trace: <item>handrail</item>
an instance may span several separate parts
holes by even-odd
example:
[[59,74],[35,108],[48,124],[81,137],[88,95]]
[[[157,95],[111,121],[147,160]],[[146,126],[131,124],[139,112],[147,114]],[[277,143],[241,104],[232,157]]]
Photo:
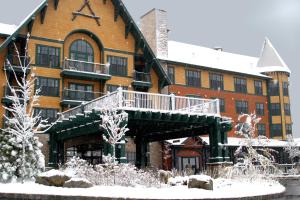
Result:
[[83,72],[91,73],[104,74],[109,75],[109,64],[103,64],[77,60],[69,59],[66,58],[64,61],[63,70],[73,70]]
[[142,110],[160,112],[164,112],[179,113],[193,115],[220,115],[219,104],[219,99],[208,99],[189,97],[180,96],[176,96],[173,94],[168,95],[164,94],[151,93],[139,92],[135,91],[123,90],[120,88],[116,91],[105,95],[67,111],[61,113],[61,120],[66,119],[73,115],[75,115],[79,113],[84,114],[84,112],[92,111],[94,109],[101,109],[101,107],[105,107],[107,103],[109,104],[114,103],[114,107],[119,109],[130,110]]

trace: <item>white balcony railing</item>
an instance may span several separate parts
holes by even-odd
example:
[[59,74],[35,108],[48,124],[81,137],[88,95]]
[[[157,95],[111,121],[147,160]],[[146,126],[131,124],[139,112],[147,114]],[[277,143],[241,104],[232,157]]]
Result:
[[219,99],[205,99],[188,97],[178,96],[173,95],[175,94],[168,95],[152,93],[148,93],[132,91],[124,90],[123,91],[120,87],[117,91],[113,92],[77,107],[65,112],[61,113],[60,120],[67,119],[78,114],[84,114],[84,112],[88,112],[106,107],[109,105],[113,105],[115,107],[119,109],[141,111],[146,111],[168,113],[175,113],[193,115],[199,115],[220,116],[219,103]]
[[75,60],[69,59],[65,59],[64,62],[63,70],[68,70],[81,72],[94,73],[98,74],[109,75],[109,64],[102,64],[90,62]]

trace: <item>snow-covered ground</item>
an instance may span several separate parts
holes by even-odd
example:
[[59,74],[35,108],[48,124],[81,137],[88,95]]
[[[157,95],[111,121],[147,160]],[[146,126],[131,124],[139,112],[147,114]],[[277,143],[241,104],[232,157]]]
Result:
[[263,182],[244,182],[232,181],[221,179],[216,179],[214,182],[214,190],[212,191],[197,189],[188,189],[187,186],[180,186],[156,188],[132,187],[110,186],[97,186],[87,189],[62,188],[45,186],[33,183],[17,184],[0,184],[0,193],[34,194],[47,194],[69,196],[79,196],[102,197],[123,198],[152,199],[194,199],[225,198],[232,198],[256,196],[264,195],[281,193],[285,191],[285,188],[281,185],[277,183]]

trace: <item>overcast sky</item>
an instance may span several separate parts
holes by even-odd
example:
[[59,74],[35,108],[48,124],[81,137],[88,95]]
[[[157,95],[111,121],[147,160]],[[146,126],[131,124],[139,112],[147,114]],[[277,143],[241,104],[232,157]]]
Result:
[[[300,115],[300,102],[297,98],[297,94],[300,90],[296,87],[300,85],[300,0],[188,0],[184,1],[180,0],[123,0],[134,19],[138,22],[141,15],[153,8],[159,8],[167,11],[169,17],[170,39],[193,44],[209,47],[222,46],[225,51],[259,57],[264,39],[267,36],[292,71],[290,93],[291,93],[292,115],[294,124],[293,131],[296,136],[300,138],[300,125],[299,121]],[[12,14],[10,9],[2,9],[0,13],[0,22],[5,21],[17,24],[31,9],[32,6],[41,0],[11,0],[4,3],[7,5],[18,5],[20,6],[14,7],[14,14]],[[26,6],[21,5],[25,2],[29,4]]]

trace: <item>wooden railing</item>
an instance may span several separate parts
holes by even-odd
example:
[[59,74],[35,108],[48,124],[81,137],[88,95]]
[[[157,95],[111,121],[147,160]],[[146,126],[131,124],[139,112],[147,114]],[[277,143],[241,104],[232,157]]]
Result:
[[174,113],[194,115],[209,115],[220,116],[219,103],[219,99],[205,99],[188,97],[176,96],[173,94],[169,95],[152,93],[138,92],[134,91],[122,90],[122,88],[117,89],[119,90],[96,99],[81,105],[65,112],[61,113],[59,120],[67,119],[78,114],[83,114],[90,111],[99,109],[104,108],[108,106],[112,106],[119,109],[128,110],[145,111],[170,113]]

